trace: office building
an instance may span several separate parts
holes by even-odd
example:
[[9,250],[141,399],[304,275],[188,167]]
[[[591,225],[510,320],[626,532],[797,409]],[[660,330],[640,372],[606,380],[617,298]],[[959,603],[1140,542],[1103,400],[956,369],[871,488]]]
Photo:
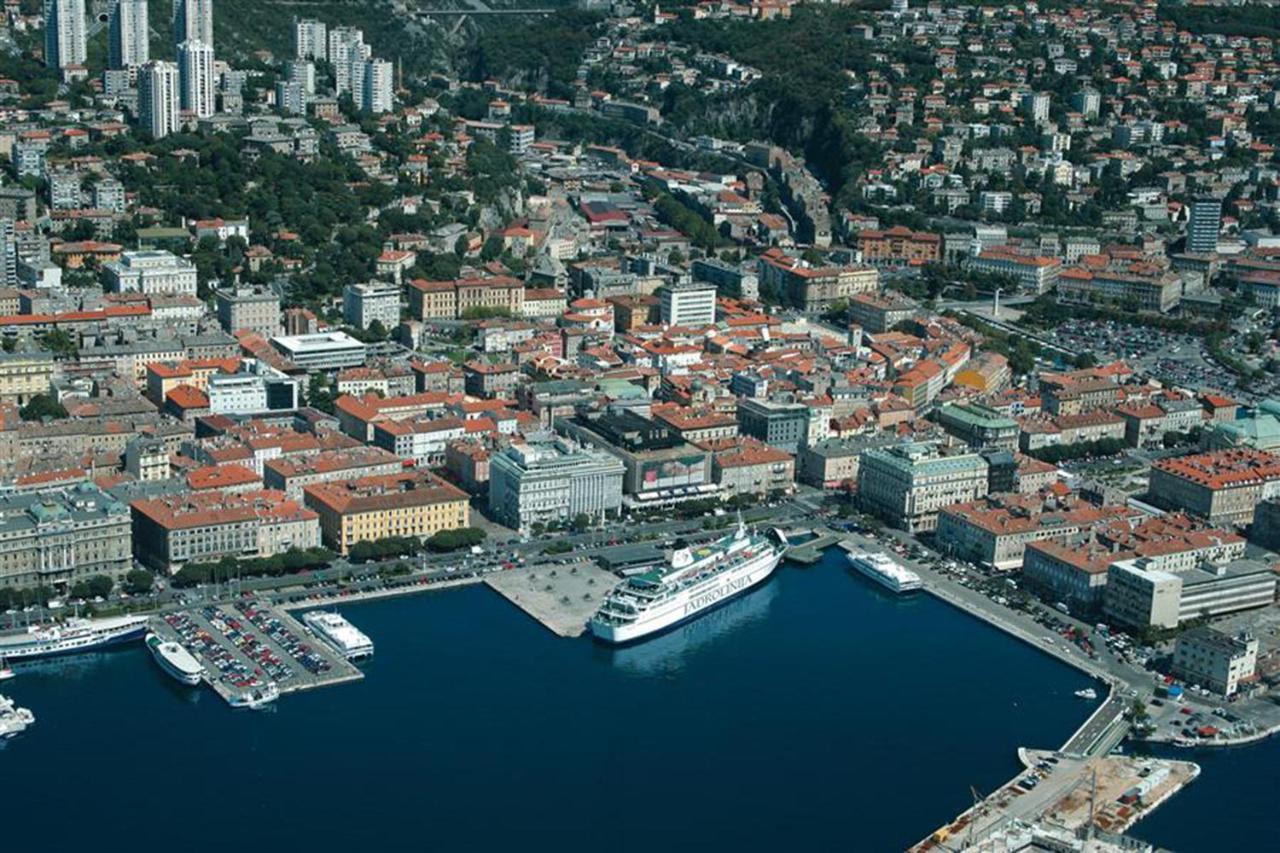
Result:
[[948,403],[937,409],[937,421],[944,431],[966,443],[973,449],[997,448],[1011,451],[1017,448],[1020,429],[1016,421],[994,410],[976,403]]
[[777,402],[764,399],[747,398],[740,401],[736,410],[740,433],[794,454],[808,440],[810,419],[813,414],[811,408],[800,403]]
[[428,538],[439,532],[469,527],[469,498],[465,492],[427,472],[414,470],[393,475],[311,485],[304,488],[304,499],[307,506],[319,514],[322,535],[325,545],[345,556],[357,542],[371,542],[390,537],[413,537]]
[[1151,466],[1148,498],[1152,503],[1165,508],[1183,510],[1216,526],[1246,525],[1252,522],[1256,506],[1264,500],[1280,494],[1280,457],[1247,447],[1241,447],[1161,460]]
[[295,58],[301,60],[319,60],[323,61],[329,59],[328,48],[328,28],[325,22],[312,19],[302,19],[294,21],[294,36]]
[[1177,639],[1173,659],[1173,674],[1188,684],[1201,686],[1225,698],[1235,695],[1242,685],[1254,681],[1260,642],[1250,634],[1244,633],[1233,636],[1203,625],[1187,631]]
[[212,116],[216,111],[216,80],[214,64],[214,50],[210,43],[195,40],[179,43],[177,52],[178,58],[180,99],[181,108],[200,118]]
[[108,292],[165,295],[196,296],[197,291],[197,271],[194,264],[167,251],[150,249],[123,252],[119,260],[106,263],[103,268],[104,283]]
[[611,409],[603,412],[584,413],[571,418],[556,419],[556,430],[583,444],[605,451],[620,459],[625,467],[623,483],[624,505],[634,509],[658,508],[676,505],[685,501],[713,497],[719,492],[712,480],[709,453],[683,440],[667,425],[627,409]]
[[300,367],[312,370],[335,370],[347,367],[362,366],[366,359],[366,348],[364,344],[341,331],[289,336],[279,336],[271,339],[272,344],[278,351]]
[[143,65],[138,74],[138,117],[140,125],[155,139],[160,139],[178,130],[180,126],[179,72],[176,63],[153,60]]
[[176,46],[189,41],[198,41],[212,48],[214,41],[213,18],[213,0],[173,0],[173,42]]
[[1207,197],[1198,197],[1191,202],[1187,231],[1186,248],[1189,253],[1213,253],[1217,251],[1222,218],[1222,199]]
[[861,455],[858,470],[858,494],[863,507],[892,525],[912,533],[933,531],[937,527],[939,513],[944,506],[973,501],[987,494],[988,484],[987,462],[978,454],[942,456],[935,443],[908,443],[865,450]]
[[109,38],[108,42],[109,64],[110,69],[123,69],[136,68],[149,61],[148,0],[116,0],[109,19]]
[[1151,557],[1114,561],[1110,566],[1106,584],[1105,612],[1108,618],[1120,626],[1141,631],[1149,628],[1172,629],[1186,622],[1271,605],[1276,596],[1276,576],[1269,566],[1257,561],[1243,559],[1222,563],[1204,563],[1193,569],[1178,571],[1162,569]]
[[83,66],[86,61],[87,18],[84,0],[45,0],[44,6],[45,28],[45,62],[47,67],[61,69],[71,66]]
[[301,380],[288,376],[259,360],[245,359],[235,373],[220,372],[208,377],[206,390],[210,412],[214,414],[266,414],[296,410],[301,402]]
[[917,232],[903,226],[896,226],[887,230],[862,230],[858,232],[856,242],[864,262],[879,267],[893,267],[916,266],[939,262],[942,256],[942,239],[940,235],[928,232]]
[[661,301],[661,322],[666,326],[704,327],[714,325],[716,318],[716,289],[714,285],[701,283],[665,285],[658,290]]
[[1021,290],[1034,294],[1044,294],[1057,283],[1061,270],[1061,262],[1055,257],[1025,255],[1003,248],[993,248],[981,252],[966,262],[966,268],[971,271],[985,274],[1005,276],[1013,280]]
[[261,286],[248,286],[232,288],[219,288],[214,291],[218,320],[223,329],[229,333],[247,329],[269,338],[280,333],[281,327],[280,297],[277,292],[269,287]]
[[188,562],[216,562],[224,557],[245,558],[268,557],[294,549],[303,550],[318,547],[320,543],[319,515],[278,491],[251,489],[237,492],[212,490],[184,492],[157,498],[136,500],[131,504],[136,557],[143,563],[166,573],[175,572]]
[[376,282],[346,285],[343,294],[344,318],[346,323],[360,329],[368,329],[375,320],[386,330],[394,329],[400,323],[400,288],[395,285]]
[[499,522],[527,533],[533,524],[568,523],[579,515],[586,515],[595,521],[614,516],[621,511],[625,467],[619,459],[604,451],[580,447],[563,439],[557,438],[543,441],[514,444],[490,458],[488,496],[490,511]]
[[68,488],[0,496],[0,516],[5,534],[0,540],[0,586],[27,588],[41,587],[64,593],[75,583],[93,575],[106,575],[119,580],[132,568],[132,533],[128,507],[87,481]]

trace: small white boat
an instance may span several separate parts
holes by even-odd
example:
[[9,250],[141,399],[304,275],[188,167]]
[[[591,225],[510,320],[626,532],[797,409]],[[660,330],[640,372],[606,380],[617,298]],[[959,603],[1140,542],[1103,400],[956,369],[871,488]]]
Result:
[[272,681],[257,687],[250,688],[242,693],[234,695],[228,700],[232,708],[245,708],[256,710],[264,708],[278,698],[279,694],[277,685]]
[[13,701],[7,697],[0,695],[0,740],[11,738],[24,731],[35,722],[35,717],[28,709],[17,707]]
[[1095,689],[1091,688],[1086,688],[1073,692],[1076,697],[1088,700],[1093,700],[1097,699],[1098,695]]

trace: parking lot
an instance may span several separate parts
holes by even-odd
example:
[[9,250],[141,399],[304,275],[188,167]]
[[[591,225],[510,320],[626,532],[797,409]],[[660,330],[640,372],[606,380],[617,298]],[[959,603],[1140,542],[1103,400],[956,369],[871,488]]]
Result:
[[225,698],[273,684],[283,693],[361,678],[359,670],[313,636],[290,616],[253,599],[245,599],[234,604],[213,605],[167,614],[160,631],[179,642],[206,666],[206,681]]

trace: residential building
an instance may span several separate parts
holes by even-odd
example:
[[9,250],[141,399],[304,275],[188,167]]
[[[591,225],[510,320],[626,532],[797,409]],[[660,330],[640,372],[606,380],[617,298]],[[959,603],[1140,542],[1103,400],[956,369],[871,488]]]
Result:
[[267,488],[281,491],[291,498],[300,499],[305,488],[311,485],[399,474],[404,468],[404,459],[380,447],[360,446],[341,450],[325,451],[299,458],[287,457],[268,459],[263,464],[263,481]]
[[177,131],[180,126],[179,72],[176,63],[152,60],[142,66],[138,74],[138,117],[140,125],[155,139],[159,139]]
[[84,0],[44,0],[45,42],[45,63],[48,68],[65,69],[71,66],[83,66],[87,58],[86,45],[88,24]]
[[216,79],[214,63],[214,50],[211,43],[195,40],[182,42],[177,49],[177,61],[179,72],[180,106],[182,110],[189,112],[199,119],[214,115],[216,111]]
[[1135,513],[1120,507],[1098,507],[1079,500],[1036,494],[1000,494],[973,502],[944,506],[938,518],[937,541],[947,554],[998,570],[1012,570],[1022,566],[1026,548],[1031,543],[1051,540],[1062,542],[1109,518],[1123,518]]
[[469,527],[469,499],[466,493],[425,471],[406,471],[399,474],[309,485],[304,488],[304,499],[307,506],[319,514],[322,537],[327,546],[344,555],[358,542],[371,542],[390,537],[413,537],[428,538],[439,532]]
[[323,21],[311,19],[294,20],[294,36],[295,58],[302,60],[319,60],[323,61],[328,59],[328,31],[327,24]]
[[917,266],[942,261],[942,238],[939,234],[912,231],[904,226],[896,226],[887,230],[862,230],[857,234],[857,246],[864,262],[879,267]]
[[978,454],[942,456],[936,443],[907,443],[865,450],[861,455],[858,471],[858,495],[863,507],[894,526],[912,533],[930,532],[936,529],[940,510],[949,505],[972,501],[987,495],[987,462]]
[[795,459],[792,454],[760,442],[747,439],[734,442],[732,447],[714,453],[712,459],[713,480],[719,487],[723,498],[755,496],[761,498],[793,492],[795,483]]
[[585,515],[596,521],[615,516],[621,511],[626,468],[618,458],[602,450],[582,447],[563,438],[516,443],[489,458],[488,498],[490,511],[499,522],[527,533],[534,524],[567,523],[579,515]]
[[1173,674],[1188,684],[1201,686],[1225,698],[1233,697],[1243,685],[1255,680],[1259,643],[1255,636],[1245,633],[1233,636],[1206,626],[1202,626],[1186,631],[1177,638],[1173,658]]
[[53,355],[47,352],[15,352],[11,353],[0,353],[0,402],[13,403],[24,405],[35,396],[48,393],[56,368]]
[[393,68],[390,62],[379,59],[369,59],[363,63],[360,88],[353,93],[355,103],[358,109],[377,114],[389,112],[394,109],[393,88]]
[[828,309],[837,301],[847,301],[857,294],[877,291],[879,284],[879,274],[875,267],[858,265],[844,266],[814,266],[801,259],[788,256],[777,249],[771,249],[758,258],[758,274],[760,286],[779,294],[791,304],[808,313],[819,313]]
[[865,331],[878,334],[887,332],[900,323],[910,320],[917,315],[918,305],[911,299],[892,291],[887,291],[880,293],[867,293],[855,295],[848,300],[848,309],[852,321],[862,327]]
[[139,67],[149,61],[148,0],[116,0],[109,17],[108,56],[109,67],[113,69],[127,69]]
[[268,557],[294,549],[308,549],[320,546],[320,532],[317,514],[277,491],[251,489],[244,491],[193,491],[134,501],[132,507],[135,554],[138,560],[160,571],[173,573],[189,562],[215,562],[225,557],[237,558]]
[[221,327],[230,334],[246,329],[268,338],[277,335],[281,329],[280,295],[272,288],[261,286],[246,286],[248,287],[220,288],[214,290],[217,315]]
[[1205,197],[1198,197],[1191,202],[1187,231],[1186,245],[1187,251],[1194,253],[1215,253],[1218,249],[1222,218],[1222,202],[1221,198]]
[[173,0],[173,42],[176,46],[189,41],[199,41],[206,45],[212,46],[214,42],[213,13],[213,0]]

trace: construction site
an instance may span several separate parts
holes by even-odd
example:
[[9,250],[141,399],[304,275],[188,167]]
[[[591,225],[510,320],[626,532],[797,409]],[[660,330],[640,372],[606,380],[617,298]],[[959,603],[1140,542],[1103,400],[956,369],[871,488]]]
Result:
[[[1049,751],[1021,750],[1019,754],[1026,770],[986,798],[973,788],[974,806],[912,848],[917,851],[1006,849],[1011,837],[1039,831],[1081,842],[1080,850],[1092,839],[1115,839],[1197,777],[1201,769],[1195,763],[1135,756],[1111,755],[1084,757]],[[1106,849],[1091,844],[1088,849]]]

